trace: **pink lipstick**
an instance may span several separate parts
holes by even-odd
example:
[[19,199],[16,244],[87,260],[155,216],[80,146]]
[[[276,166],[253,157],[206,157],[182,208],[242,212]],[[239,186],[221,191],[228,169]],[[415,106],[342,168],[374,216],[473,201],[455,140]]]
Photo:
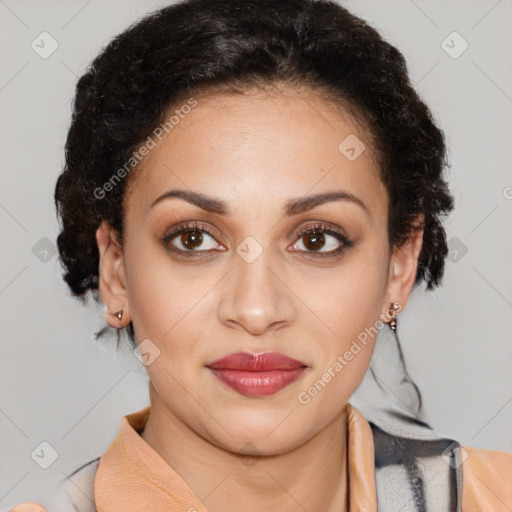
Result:
[[285,387],[300,377],[307,367],[304,363],[275,352],[267,352],[262,354],[238,353],[229,355],[207,365],[214,375],[222,382],[240,394],[250,397],[255,397],[272,395]]

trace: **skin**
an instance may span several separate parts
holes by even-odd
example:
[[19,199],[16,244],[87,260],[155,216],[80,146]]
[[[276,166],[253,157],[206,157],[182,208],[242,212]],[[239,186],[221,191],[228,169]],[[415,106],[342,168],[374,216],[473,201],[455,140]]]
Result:
[[[118,329],[133,321],[138,342],[149,338],[161,353],[148,367],[152,412],[141,437],[181,475],[210,512],[241,509],[248,512],[313,510],[332,511],[348,510],[347,449],[345,406],[366,372],[374,347],[374,338],[306,405],[299,403],[296,395],[312,386],[365,329],[375,325],[395,301],[405,308],[414,282],[423,233],[417,230],[401,248],[389,248],[387,237],[388,198],[367,136],[341,107],[336,108],[317,92],[285,87],[273,92],[198,96],[198,105],[146,156],[125,195],[125,233],[122,247],[115,233],[105,221],[96,232],[100,258],[100,293],[110,312],[124,310],[121,321],[109,313],[105,319]],[[233,352],[277,351],[310,366],[299,379],[273,395],[257,399],[242,396],[215,378],[205,365]],[[200,222],[218,233],[215,239],[203,233],[202,253],[190,258],[167,251],[161,241],[170,228],[188,220]],[[297,232],[318,222],[329,223],[342,229],[352,244],[338,257],[315,258],[315,252],[333,251],[341,242],[325,233],[325,245],[312,248],[307,236],[296,236]],[[303,213],[285,216],[281,208],[291,199],[340,189],[360,198],[369,211],[351,201],[329,201]],[[230,214],[210,214],[180,198],[164,199],[151,208],[152,201],[173,188],[199,192],[226,202]],[[351,133],[367,144],[365,152],[350,162],[337,147]],[[235,251],[247,237],[253,237],[261,247],[262,254],[249,264]],[[255,465],[243,464],[239,453],[260,457]],[[173,244],[186,251],[178,236]]]

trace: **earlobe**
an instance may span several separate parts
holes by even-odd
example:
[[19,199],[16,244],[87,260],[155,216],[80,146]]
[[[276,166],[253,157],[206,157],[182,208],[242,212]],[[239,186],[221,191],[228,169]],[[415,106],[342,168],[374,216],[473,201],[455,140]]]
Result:
[[127,294],[124,267],[123,251],[119,243],[114,229],[104,220],[96,232],[96,239],[98,247],[100,259],[99,264],[99,290],[103,302],[107,307],[105,314],[105,319],[112,327],[121,328],[125,326],[130,321],[129,316]]
[[395,302],[401,304],[401,311],[406,305],[415,282],[418,266],[418,259],[422,250],[423,239],[424,215],[419,215],[413,224],[414,228],[411,232],[408,239],[399,247],[395,248],[390,262],[389,277],[386,294],[383,306],[383,311],[389,310],[389,304]]

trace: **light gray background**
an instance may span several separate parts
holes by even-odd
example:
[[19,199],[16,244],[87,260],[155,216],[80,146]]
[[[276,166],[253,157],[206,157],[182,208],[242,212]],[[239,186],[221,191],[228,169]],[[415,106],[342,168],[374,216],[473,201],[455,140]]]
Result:
[[[101,325],[102,314],[94,302],[85,308],[71,298],[63,281],[56,255],[44,263],[45,237],[54,242],[57,232],[53,201],[54,185],[63,163],[63,148],[76,80],[104,44],[143,14],[168,2],[133,0],[46,1],[0,0],[0,36],[2,43],[2,72],[0,82],[1,127],[2,131],[0,205],[2,244],[0,267],[1,348],[0,369],[0,426],[1,432],[0,507],[4,510],[21,501],[49,502],[55,483],[80,465],[103,454],[117,434],[122,416],[148,405],[147,380],[144,369],[125,345],[116,355],[115,344],[96,344],[91,333]],[[445,224],[452,250],[442,289],[432,292],[415,291],[406,310],[400,315],[399,332],[411,373],[423,392],[428,419],[436,428],[467,446],[512,451],[512,273],[510,264],[512,249],[512,72],[510,63],[512,4],[510,0],[449,1],[405,0],[386,1],[352,0],[344,4],[378,28],[407,58],[412,79],[447,135],[452,166],[449,177],[457,208]],[[58,459],[45,471],[30,456],[43,440],[49,442],[58,452]],[[43,30],[49,32],[60,46],[51,56],[43,60],[30,46]],[[455,30],[469,43],[469,48],[455,60],[440,45]],[[459,49],[461,41],[453,38],[444,43]]]

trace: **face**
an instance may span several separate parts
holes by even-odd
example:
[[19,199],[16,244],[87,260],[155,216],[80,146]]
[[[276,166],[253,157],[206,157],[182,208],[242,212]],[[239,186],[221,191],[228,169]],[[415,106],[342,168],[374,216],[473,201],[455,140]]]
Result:
[[[198,97],[197,104],[144,159],[125,196],[125,231],[122,249],[105,223],[96,234],[101,255],[100,292],[111,311],[124,310],[123,325],[132,319],[139,344],[144,341],[150,362],[146,368],[158,399],[167,412],[203,438],[232,451],[251,441],[265,454],[280,454],[307,441],[338,416],[365,374],[376,341],[367,330],[384,325],[379,320],[394,301],[405,307],[414,279],[421,237],[391,252],[387,239],[388,196],[375,165],[369,141],[348,115],[311,92],[284,89],[280,92]],[[351,151],[356,136],[367,148],[357,156],[360,146]],[[237,356],[212,364],[234,353],[249,357]]]

